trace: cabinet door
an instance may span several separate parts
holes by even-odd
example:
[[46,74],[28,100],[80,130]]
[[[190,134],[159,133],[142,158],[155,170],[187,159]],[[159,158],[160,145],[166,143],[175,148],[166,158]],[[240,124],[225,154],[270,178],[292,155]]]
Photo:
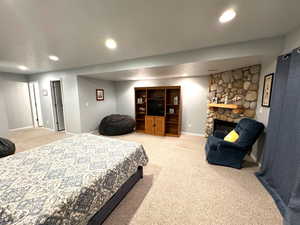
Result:
[[155,135],[164,136],[165,134],[165,117],[156,117],[155,120]]
[[155,132],[154,125],[155,127],[155,117],[151,116],[145,116],[145,133],[148,134],[154,134]]

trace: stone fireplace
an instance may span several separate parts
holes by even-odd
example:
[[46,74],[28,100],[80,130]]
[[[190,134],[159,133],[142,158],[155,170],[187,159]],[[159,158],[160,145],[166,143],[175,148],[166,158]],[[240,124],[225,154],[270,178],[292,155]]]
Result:
[[[256,110],[259,84],[259,80],[261,67],[260,65],[254,65],[247,67],[233,70],[215,74],[210,75],[208,103],[217,103],[212,107],[208,107],[207,118],[206,131],[206,135],[212,135],[213,131],[214,124],[214,120],[216,119],[224,121],[238,123],[240,119],[246,117],[250,118],[254,118]],[[229,103],[239,109],[225,108]],[[222,107],[218,106],[223,103]]]

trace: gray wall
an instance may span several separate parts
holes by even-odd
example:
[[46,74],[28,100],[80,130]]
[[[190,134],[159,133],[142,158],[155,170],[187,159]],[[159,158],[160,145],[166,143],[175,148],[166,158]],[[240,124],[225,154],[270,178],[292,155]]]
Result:
[[117,98],[117,112],[121,114],[126,114],[134,116],[134,87],[157,86],[176,85],[180,85],[182,89],[182,103],[183,101],[182,110],[182,131],[191,133],[204,134],[205,128],[207,108],[207,101],[209,76],[202,76],[197,78],[164,79],[160,80],[131,81],[115,82],[115,86]]
[[[84,108],[80,103],[78,89],[78,75],[84,75],[95,74],[103,72],[110,72],[122,70],[150,67],[154,66],[171,65],[201,60],[205,61],[256,55],[274,55],[282,49],[283,39],[282,37],[254,41],[221,46],[159,56],[145,58],[114,63],[83,67],[78,69],[72,69],[38,74],[30,76],[30,80],[39,82],[41,93],[43,89],[48,91],[48,96],[41,96],[41,100],[44,123],[46,127],[53,128],[53,115],[51,99],[50,80],[62,80],[65,122],[67,131],[77,133],[91,129],[96,125],[80,124],[84,121],[85,115],[81,116],[81,112],[86,113]],[[206,98],[207,94],[207,88],[208,78],[200,77],[202,78],[190,78],[149,81],[139,81],[140,86],[161,85],[183,85],[183,98],[184,102],[183,113],[183,130],[188,132],[199,133],[204,133],[207,106],[207,102]],[[133,89],[126,87],[137,82],[115,82],[116,92],[116,112],[129,114],[133,115]],[[191,86],[195,88],[194,92],[189,86],[186,82],[190,82]],[[129,99],[129,102],[124,101]]]
[[285,36],[284,43],[284,48],[283,53],[287,53],[292,51],[294,49],[300,47],[300,27],[298,27],[298,28],[292,31]]
[[3,129],[2,133],[7,133],[7,129],[14,129],[32,126],[33,122],[32,123],[32,118],[28,87],[27,78],[26,76],[7,73],[0,73],[0,88],[2,92],[1,94],[2,102],[0,111],[3,116],[6,114],[6,118],[1,120],[7,121],[7,128]]
[[6,137],[8,133],[8,120],[6,110],[6,108],[3,95],[1,88],[0,91],[0,137]]
[[[64,115],[66,131],[76,133],[81,133],[80,115],[79,104],[78,87],[78,83],[77,76],[69,72],[51,72],[47,73],[34,75],[31,75],[29,78],[30,81],[38,81],[40,90],[41,106],[44,124],[45,128],[54,129],[53,110],[51,97],[51,93],[50,82],[56,80],[61,80],[62,84],[62,91],[64,110]],[[43,90],[47,91],[48,94],[45,97],[43,94]]]
[[3,88],[3,92],[6,105],[7,114],[8,120],[8,125],[9,129],[15,129],[20,128],[29,127],[33,125],[31,109],[29,93],[28,87],[28,83],[26,82],[7,81],[5,84]]
[[[67,132],[81,133],[81,119],[80,112],[77,75],[94,75],[99,73],[150,67],[168,65],[173,65],[190,62],[217,60],[265,54],[270,55],[276,54],[281,47],[282,41],[282,37],[275,37],[277,38],[272,38],[233,44],[207,48],[163,55],[142,58],[112,63],[103,64],[72,69],[37,74],[28,76],[30,81],[38,81],[39,83],[41,94],[43,89],[48,91],[48,96],[41,95],[41,102],[44,126],[53,130],[53,112],[51,100],[50,80],[62,80],[63,92],[64,113]],[[198,121],[199,125],[194,125],[192,123],[196,122],[195,119],[193,119],[184,123],[191,123],[193,125],[189,129],[183,128],[191,131],[202,132],[204,119]],[[184,119],[189,118],[190,111],[186,110]]]
[[[275,58],[273,60],[269,60],[262,63],[261,74],[260,78],[258,98],[256,112],[256,117],[255,119],[261,122],[267,127],[268,123],[269,116],[269,112],[270,108],[264,107],[261,106],[262,102],[263,87],[264,83],[264,79],[265,75],[267,75],[271,73],[274,73],[276,69],[276,64],[277,62]],[[263,149],[264,148],[265,140],[265,131],[258,140],[253,147],[251,155],[256,161],[261,162]]]
[[[79,101],[80,112],[81,126],[81,132],[87,132],[91,131],[96,130],[101,120],[107,115],[116,113],[116,102],[115,87],[113,81],[106,81],[102,80],[83,77],[78,77]],[[96,92],[95,94],[96,89],[104,89],[104,101],[96,101]]]

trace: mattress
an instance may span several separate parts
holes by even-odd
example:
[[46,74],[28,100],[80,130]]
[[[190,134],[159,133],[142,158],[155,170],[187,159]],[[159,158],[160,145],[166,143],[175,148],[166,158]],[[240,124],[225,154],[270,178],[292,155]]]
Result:
[[141,144],[87,134],[77,135],[46,145],[24,152],[18,153],[0,160],[0,225],[7,225],[83,225],[87,224],[90,219],[117,191],[136,171],[139,166],[144,166],[148,163],[148,158]]

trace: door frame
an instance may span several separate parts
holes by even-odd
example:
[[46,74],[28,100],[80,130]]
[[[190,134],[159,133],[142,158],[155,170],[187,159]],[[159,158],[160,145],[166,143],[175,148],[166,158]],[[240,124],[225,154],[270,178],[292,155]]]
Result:
[[[31,111],[32,117],[33,127],[43,127],[44,125],[43,116],[42,114],[41,99],[39,85],[38,81],[32,81],[28,82],[28,88],[30,99]],[[31,91],[31,84],[33,93]],[[35,116],[35,114],[37,119],[36,121]],[[37,88],[38,94],[36,91]],[[34,86],[37,85],[37,87]],[[33,99],[34,101],[34,102],[32,101]],[[37,100],[38,98],[38,102]]]
[[[58,132],[61,131],[65,131],[66,129],[66,124],[64,102],[65,102],[64,99],[63,84],[62,79],[52,79],[54,80],[50,80],[50,92],[51,102],[50,100],[52,110],[53,126],[53,130]],[[57,117],[57,113],[56,109],[54,105],[54,100],[53,83],[56,82],[58,81],[60,82],[61,94],[62,101],[63,105],[64,129],[62,130],[58,130],[57,123],[56,124]]]

